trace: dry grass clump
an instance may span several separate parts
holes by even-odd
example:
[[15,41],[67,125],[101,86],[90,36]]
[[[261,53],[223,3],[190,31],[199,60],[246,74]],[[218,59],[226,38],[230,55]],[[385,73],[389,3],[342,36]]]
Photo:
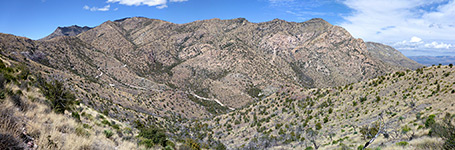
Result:
[[433,138],[425,136],[421,138],[413,140],[409,142],[411,146],[414,146],[415,150],[436,150],[443,149],[443,140],[440,139],[442,138]]
[[0,149],[23,149],[25,146],[23,142],[22,142],[20,138],[21,134],[21,124],[19,120],[13,115],[13,111],[11,108],[4,105],[0,105]]
[[[133,141],[126,141],[117,136],[114,136],[109,138],[102,134],[102,130],[114,130],[109,127],[98,127],[95,120],[84,119],[85,123],[75,119],[68,110],[54,112],[47,102],[48,100],[37,87],[30,86],[22,89],[16,84],[25,81],[30,82],[26,79],[18,78],[18,82],[10,82],[2,85],[1,91],[4,95],[0,99],[0,150],[31,149],[53,149],[76,150],[99,149],[119,149],[121,150],[138,149],[137,144]],[[89,124],[90,128],[86,128],[82,123]],[[78,110],[71,110],[76,113]],[[112,123],[114,119],[110,119]]]

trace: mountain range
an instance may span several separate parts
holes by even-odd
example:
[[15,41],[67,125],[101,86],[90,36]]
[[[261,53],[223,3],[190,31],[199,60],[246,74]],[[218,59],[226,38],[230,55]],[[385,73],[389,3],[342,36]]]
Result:
[[[283,120],[291,121],[290,127],[303,122],[313,127],[323,119],[322,108],[335,105],[344,108],[336,109],[337,114],[324,123],[332,123],[330,130],[322,130],[340,135],[339,131],[344,129],[334,123],[342,122],[341,118],[354,115],[351,109],[365,109],[367,104],[362,103],[359,107],[346,105],[361,96],[369,99],[391,95],[391,89],[386,89],[387,85],[401,91],[408,82],[396,84],[402,78],[392,79],[398,76],[424,66],[406,57],[392,47],[378,43],[368,42],[355,38],[343,28],[329,23],[319,18],[297,23],[276,19],[268,22],[254,23],[242,18],[227,20],[214,19],[197,21],[184,24],[177,24],[161,20],[138,17],[133,17],[112,21],[107,21],[93,28],[74,26],[57,28],[52,34],[39,40],[33,40],[23,37],[0,33],[0,54],[9,59],[25,64],[31,71],[49,81],[58,81],[63,83],[85,107],[101,112],[106,116],[140,130],[138,123],[157,126],[165,130],[174,142],[197,138],[199,143],[207,143],[209,148],[214,143],[221,142],[229,148],[252,148],[256,147],[284,149],[308,147],[311,142],[295,143],[296,140],[285,142],[288,138],[296,138],[294,133],[307,131],[308,127],[292,128],[293,137],[284,136],[277,139],[281,128],[277,124],[286,124]],[[279,141],[271,144],[257,142],[266,134],[269,140]],[[277,121],[272,123],[257,124],[261,119]],[[384,82],[386,83],[378,93],[374,88]],[[453,81],[449,80],[445,91],[450,91]],[[316,117],[317,121],[308,122],[309,116]],[[410,75],[404,77],[406,81],[417,77]],[[327,142],[327,138],[321,137],[317,142]],[[445,74],[441,70],[432,74]],[[247,130],[253,137],[244,135]],[[449,95],[441,98],[444,100],[453,96]],[[349,102],[341,104],[340,98]],[[289,132],[285,134],[291,134],[291,128],[286,127]],[[394,98],[387,97],[384,102]],[[290,112],[290,108],[299,110]],[[380,111],[373,111],[376,116]],[[406,90],[401,96],[410,91]],[[370,119],[366,116],[359,118]]]

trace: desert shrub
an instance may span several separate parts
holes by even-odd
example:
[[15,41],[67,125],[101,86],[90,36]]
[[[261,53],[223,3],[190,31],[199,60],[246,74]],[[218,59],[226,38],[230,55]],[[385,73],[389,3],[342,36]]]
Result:
[[406,125],[402,127],[402,132],[401,130],[402,134],[405,134],[409,132],[410,130],[411,132],[411,128]]
[[6,66],[2,60],[0,60],[0,69],[5,69],[6,67]]
[[74,111],[73,113],[72,111],[72,115],[71,115],[76,121],[81,122],[80,116],[79,113]]
[[322,127],[321,123],[318,122],[315,126],[316,130],[318,130],[322,129]]
[[431,129],[429,134],[432,136],[437,136],[441,137],[444,141],[443,148],[446,149],[455,149],[455,126],[452,121],[452,119],[453,117],[449,114],[444,118],[443,123],[434,123],[430,125],[430,129]]
[[113,132],[110,130],[104,130],[103,134],[104,133],[107,139],[108,138],[109,138],[113,136]]
[[370,126],[366,125],[360,128],[360,133],[361,133],[363,138],[366,139],[370,139],[372,138],[379,132],[380,126],[379,122],[376,122],[374,123]]
[[6,98],[5,93],[3,90],[0,90],[0,99],[5,99]]
[[62,83],[58,81],[54,81],[50,83],[46,82],[43,78],[39,77],[38,76],[38,81],[40,89],[48,100],[48,102],[52,110],[53,110],[57,113],[64,113],[65,110],[71,110],[73,105],[76,104],[75,97],[70,91],[66,90],[63,84],[64,83]]
[[435,123],[435,115],[430,115],[425,122],[425,127],[428,128]]
[[226,150],[227,148],[223,143],[219,142],[215,147],[215,150]]
[[4,89],[5,87],[4,86],[5,82],[5,78],[3,74],[4,73],[0,73],[0,89]]
[[418,121],[421,117],[422,113],[418,112],[417,114],[416,112],[416,118]]
[[357,150],[363,150],[364,146],[363,145],[359,145],[357,148]]
[[251,87],[247,89],[247,93],[252,97],[260,97],[260,93],[263,91],[260,89],[255,87]]
[[404,146],[402,147],[409,145],[409,143],[405,141],[402,141],[395,144],[398,146]]
[[0,106],[0,149],[24,149],[19,138],[22,132],[21,128],[21,124],[19,121],[19,119],[14,116],[14,110],[13,110],[9,108],[3,108],[6,106]]
[[113,124],[112,127],[113,128],[117,130],[121,129],[120,128],[120,125],[118,124]]
[[111,123],[107,120],[105,119],[101,121],[101,123],[106,125],[111,126]]
[[367,97],[365,95],[364,97],[360,97],[359,99],[361,103],[362,103],[367,100]]
[[104,109],[102,113],[106,116],[109,116],[109,109],[107,108],[105,109]]
[[150,139],[143,139],[141,140],[140,140],[138,144],[140,145],[144,145],[145,147],[149,148],[153,147],[154,144],[152,140]]
[[152,146],[155,144],[159,144],[164,147],[166,146],[167,138],[166,140],[166,135],[164,131],[156,127],[152,126],[150,127],[144,128],[140,128],[139,138],[140,137],[142,137],[143,138],[139,144],[141,145],[145,145],[147,147]]
[[185,140],[185,144],[183,145],[185,145],[191,149],[192,150],[200,150],[201,148],[200,149],[200,144],[192,139],[189,139],[189,138]]

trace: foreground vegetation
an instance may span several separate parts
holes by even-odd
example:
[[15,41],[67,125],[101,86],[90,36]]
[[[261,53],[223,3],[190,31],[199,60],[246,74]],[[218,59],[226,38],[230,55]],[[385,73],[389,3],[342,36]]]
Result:
[[[213,108],[214,116],[208,119],[187,119],[179,117],[164,117],[162,121],[151,115],[142,120],[139,119],[131,122],[120,121],[109,116],[109,110],[97,111],[81,102],[64,81],[47,79],[33,73],[25,65],[3,58],[0,64],[0,149],[8,148],[63,149],[223,149],[231,148],[248,149],[265,149],[269,148],[286,149],[361,149],[365,146],[372,149],[453,149],[455,144],[454,104],[455,94],[455,69],[452,65],[446,66],[436,66],[393,73],[366,81],[339,87],[318,89],[306,89],[298,87],[284,86],[274,94],[264,97],[258,97],[256,102],[237,110],[226,113],[226,108]],[[256,90],[253,95],[259,95],[260,91]]]

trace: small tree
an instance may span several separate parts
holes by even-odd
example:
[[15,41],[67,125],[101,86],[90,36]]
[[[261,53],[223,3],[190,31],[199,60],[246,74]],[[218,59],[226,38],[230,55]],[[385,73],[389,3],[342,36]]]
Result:
[[76,103],[74,95],[64,87],[63,83],[58,81],[54,81],[50,83],[46,82],[43,78],[39,77],[38,78],[38,82],[41,90],[45,96],[48,100],[50,107],[57,113],[64,113],[65,110],[71,110],[73,105]]
[[316,142],[316,140],[318,132],[314,130],[311,128],[307,129],[306,132],[308,134],[306,134],[311,143],[313,144],[315,149],[318,149],[319,147]]
[[380,134],[384,134],[382,135],[386,138],[390,137],[386,130],[386,124],[383,119],[382,114],[384,113],[380,113],[378,116],[378,120],[375,122],[370,126],[365,126],[360,129],[360,132],[365,139],[371,139],[363,146],[362,150],[366,149]]

